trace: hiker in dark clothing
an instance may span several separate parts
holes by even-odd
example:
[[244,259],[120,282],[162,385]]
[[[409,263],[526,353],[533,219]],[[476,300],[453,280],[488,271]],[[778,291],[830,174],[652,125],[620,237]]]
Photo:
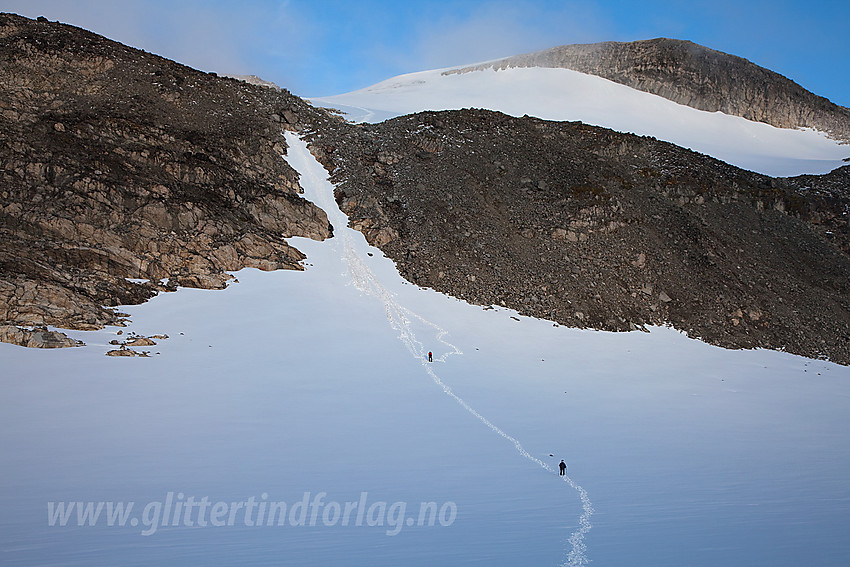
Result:
[[428,356],[428,361],[431,362],[433,361],[432,356],[432,352],[429,351]]
[[565,476],[565,473],[567,466],[564,461],[562,459],[559,465],[560,473],[561,476]]

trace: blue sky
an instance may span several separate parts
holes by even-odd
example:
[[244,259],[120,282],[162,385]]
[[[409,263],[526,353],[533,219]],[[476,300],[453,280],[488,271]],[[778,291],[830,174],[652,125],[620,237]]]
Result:
[[283,0],[207,0],[0,0],[0,10],[35,17],[42,15],[91,30],[121,42],[147,50],[203,70],[234,74],[256,74],[303,96],[331,95],[361,88],[398,74],[492,59],[569,43],[640,40],[663,36],[688,40],[743,57],[787,76],[813,92],[850,107],[850,6],[846,0],[806,1],[641,1],[529,1],[423,0],[395,1]]

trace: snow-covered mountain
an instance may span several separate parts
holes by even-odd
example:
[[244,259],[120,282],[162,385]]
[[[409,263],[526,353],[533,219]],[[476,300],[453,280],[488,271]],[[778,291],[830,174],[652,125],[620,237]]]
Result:
[[665,38],[638,41],[564,45],[540,51],[462,68],[451,72],[461,73],[474,70],[516,68],[564,68],[599,76],[697,109],[734,115],[784,128],[809,128],[827,132],[836,139],[850,141],[850,109],[835,104],[825,98],[808,91],[790,79],[743,58],[687,41]]
[[496,68],[481,65],[464,73],[454,72],[465,67],[426,71],[399,76],[351,93],[310,99],[314,104],[340,109],[353,121],[379,122],[395,116],[427,110],[482,108],[499,111],[515,116],[529,115],[548,120],[579,121],[620,131],[655,137],[714,157],[742,168],[774,176],[826,173],[848,162],[842,161],[850,156],[850,146],[812,129],[787,129],[718,112],[703,111],[596,76],[562,68],[520,67]]
[[[211,76],[61,24],[0,15],[0,148],[3,160],[0,291],[4,328],[59,327],[86,347],[44,350],[0,343],[0,550],[3,565],[370,565],[628,565],[660,567],[746,565],[845,567],[849,559],[850,367],[773,350],[728,350],[702,342],[661,324],[621,334],[574,328],[497,305],[473,304],[479,293],[503,293],[518,306],[562,305],[608,316],[602,294],[617,294],[657,317],[703,315],[741,340],[763,332],[776,350],[799,320],[800,348],[812,356],[846,338],[825,331],[846,315],[847,261],[840,248],[846,172],[795,181],[764,178],[666,144],[588,127],[470,111],[409,117],[380,127],[347,125],[287,93]],[[412,265],[437,281],[464,281],[470,302],[413,284],[398,273]],[[496,266],[496,255],[531,292],[488,281],[473,265]],[[575,294],[542,285],[534,276],[576,282]],[[764,282],[761,255],[782,275]],[[700,296],[685,303],[672,286]],[[492,224],[496,237],[480,238],[480,227]],[[447,245],[442,259],[428,251]]]

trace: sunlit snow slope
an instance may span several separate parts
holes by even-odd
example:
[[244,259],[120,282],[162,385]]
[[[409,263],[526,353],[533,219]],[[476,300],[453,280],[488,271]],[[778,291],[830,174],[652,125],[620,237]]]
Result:
[[595,76],[559,68],[510,68],[498,71],[490,69],[459,74],[443,74],[445,70],[434,70],[398,76],[364,89],[341,95],[310,99],[313,104],[341,109],[354,121],[379,122],[395,116],[429,110],[482,108],[500,111],[513,116],[529,115],[549,120],[579,121],[620,131],[655,137],[712,156],[739,167],[773,176],[826,173],[844,164],[842,160],[850,155],[850,145],[843,145],[816,131],[782,129],[718,112],[705,112]]

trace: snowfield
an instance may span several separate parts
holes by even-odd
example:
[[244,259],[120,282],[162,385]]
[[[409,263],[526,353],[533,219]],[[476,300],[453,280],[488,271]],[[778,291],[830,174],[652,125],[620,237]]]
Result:
[[[0,551],[3,565],[290,565],[294,566],[503,565],[696,566],[845,566],[850,564],[850,483],[850,368],[771,351],[731,351],[710,346],[666,328],[618,334],[564,328],[501,308],[485,309],[406,283],[391,262],[346,225],[323,171],[301,142],[290,137],[289,161],[301,172],[305,195],[327,210],[337,236],[325,242],[291,239],[307,256],[305,272],[243,270],[224,291],[183,289],[125,309],[133,318],[128,330],[147,335],[165,333],[147,359],[103,357],[117,329],[72,333],[90,346],[41,352],[0,343],[0,471]],[[55,517],[58,503],[135,503],[123,526],[78,521],[74,512],[63,527]],[[288,504],[283,524],[266,522],[272,502]],[[202,500],[223,506],[214,526],[212,505],[199,523]],[[562,457],[570,467],[564,483],[555,471]],[[423,503],[437,515],[420,522]],[[350,503],[350,522],[337,513]]]
[[843,159],[850,156],[850,145],[838,143],[818,131],[783,129],[718,112],[705,112],[595,76],[558,68],[511,68],[498,71],[491,69],[446,75],[444,69],[402,75],[351,93],[310,99],[314,105],[340,109],[354,122],[378,122],[397,116],[428,110],[445,110],[467,108],[485,108],[516,116],[530,115],[549,120],[578,121],[619,131],[654,137],[716,158],[739,167],[772,176],[788,176],[826,173],[847,163]]

